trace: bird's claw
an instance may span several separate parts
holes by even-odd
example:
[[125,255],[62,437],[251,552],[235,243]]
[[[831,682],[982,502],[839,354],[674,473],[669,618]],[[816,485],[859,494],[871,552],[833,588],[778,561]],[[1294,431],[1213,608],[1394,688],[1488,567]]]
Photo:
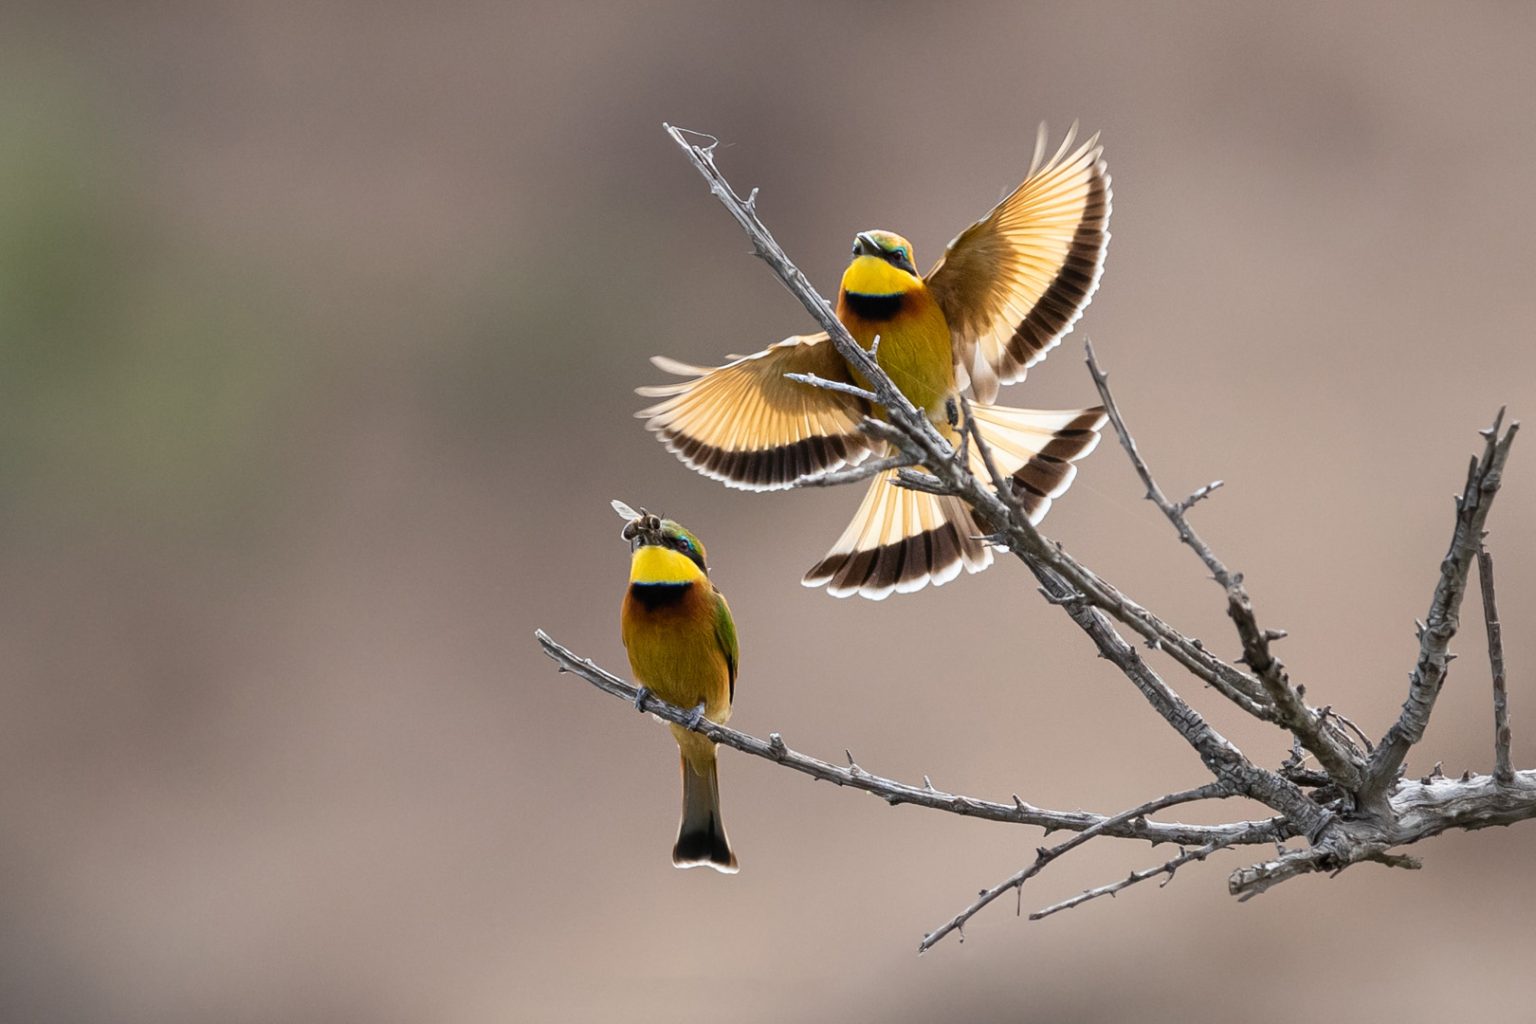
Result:
[[651,690],[647,687],[642,685],[639,688],[634,699],[634,705],[637,711],[644,713],[646,710],[646,705],[649,699],[652,695]]
[[696,730],[704,718],[705,708],[705,702],[701,702],[690,711],[685,723],[686,727],[690,730]]
[[960,421],[959,408],[957,401],[953,396],[946,399],[945,408],[948,425],[952,428],[958,427]]

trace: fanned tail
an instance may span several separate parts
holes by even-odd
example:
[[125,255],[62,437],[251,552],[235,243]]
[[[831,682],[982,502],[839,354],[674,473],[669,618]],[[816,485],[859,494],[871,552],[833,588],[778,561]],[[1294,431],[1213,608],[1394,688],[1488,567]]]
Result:
[[[897,486],[894,469],[875,477],[852,521],[825,557],[806,573],[801,583],[809,587],[824,586],[836,598],[857,595],[874,600],[944,584],[964,571],[975,573],[987,568],[994,560],[968,507],[956,497],[934,495]],[[972,411],[981,433],[987,441],[999,472],[1009,477],[1032,524],[1041,522],[1054,500],[1065,492],[1076,475],[1075,461],[1093,451],[1107,418],[1103,408],[1059,411],[1016,409],[972,402]],[[990,478],[981,455],[973,446],[970,455],[972,472],[985,482]]]
[[[1108,417],[1102,407],[1074,410],[1037,410],[1012,408],[972,402],[971,411],[992,452],[994,462],[1001,474],[1011,477],[1016,492],[1032,524],[1038,524],[1048,512],[1054,500],[1064,494],[1076,476],[1077,468],[1073,463],[1094,451]],[[989,481],[989,475],[980,453],[973,448],[970,453],[971,470],[980,480]]]
[[968,508],[958,499],[898,487],[894,469],[875,476],[853,520],[827,555],[805,575],[801,583],[810,587],[825,585],[833,597],[857,595],[880,601],[894,592],[914,592],[929,584],[941,585],[955,578],[963,568],[977,573],[992,563],[992,551],[978,539],[979,531]]

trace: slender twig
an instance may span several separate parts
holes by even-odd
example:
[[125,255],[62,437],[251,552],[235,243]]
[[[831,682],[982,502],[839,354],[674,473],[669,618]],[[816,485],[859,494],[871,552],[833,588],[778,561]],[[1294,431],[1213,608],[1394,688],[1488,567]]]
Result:
[[1459,626],[1459,610],[1474,557],[1482,542],[1484,525],[1502,478],[1502,471],[1520,424],[1512,423],[1500,434],[1505,411],[1501,408],[1491,428],[1482,432],[1486,444],[1481,458],[1473,457],[1462,494],[1456,500],[1456,521],[1449,550],[1441,562],[1439,576],[1424,627],[1420,632],[1420,653],[1409,683],[1409,692],[1400,715],[1377,746],[1367,768],[1365,785],[1359,796],[1363,805],[1377,808],[1396,781],[1408,750],[1423,737],[1450,662],[1448,647]]
[[1215,480],[1197,489],[1177,504],[1176,508],[1182,514],[1188,512],[1194,505],[1210,496],[1214,491],[1224,486],[1224,480]]
[[1506,684],[1501,625],[1496,608],[1493,563],[1492,555],[1484,548],[1480,547],[1478,553],[1479,579],[1488,640],[1489,656],[1492,679],[1495,741],[1495,768],[1492,776],[1501,784],[1509,784],[1515,775],[1511,765],[1511,732],[1508,715]]
[[1157,505],[1177,531],[1179,538],[1195,552],[1227,594],[1229,615],[1234,621],[1248,666],[1257,673],[1280,724],[1292,731],[1339,787],[1352,792],[1361,785],[1360,758],[1348,738],[1325,724],[1303,701],[1298,691],[1290,683],[1282,663],[1270,653],[1270,639],[1281,634],[1260,629],[1240,574],[1231,572],[1187,521],[1187,509],[1221,483],[1208,485],[1178,505],[1170,501],[1154,478],[1124,420],[1108,382],[1108,375],[1100,367],[1090,340],[1085,345],[1087,365],[1118,438],[1146,489],[1146,497]]
[[[765,740],[702,718],[695,729],[713,741],[784,766],[820,780],[872,793],[892,805],[909,804],[966,816],[1075,832],[1102,825],[1111,815],[1050,810],[1036,807],[1015,797],[1012,802],[1002,803],[938,790],[929,785],[913,786],[875,775],[855,765],[841,766],[796,752],[786,746],[777,732]],[[1296,833],[1274,820],[1238,821],[1214,826],[1162,823],[1136,819],[1101,827],[1101,834],[1156,843],[1202,843],[1216,841],[1241,845],[1264,844]],[[564,671],[575,675],[603,691],[633,704],[640,690],[561,645],[540,629],[534,635],[546,654]],[[652,694],[647,697],[645,711],[665,721],[687,726],[693,710],[668,704]]]
[[1106,895],[1113,896],[1124,889],[1162,874],[1167,874],[1169,882],[1178,868],[1192,861],[1202,861],[1215,852],[1229,845],[1213,842],[1192,850],[1181,851],[1180,855],[1158,866],[1132,872],[1126,877],[1116,882],[1083,891],[1075,896],[1029,914],[1029,920],[1036,921]]
[[1175,805],[1234,795],[1219,783],[1208,783],[1199,787],[1159,797],[1115,815],[1055,846],[1039,848],[1034,862],[997,885],[981,892],[976,901],[945,923],[923,937],[918,952],[925,952],[950,933],[964,928],[965,924],[981,910],[1007,891],[1021,888],[1026,881],[1037,875],[1050,863],[1064,854],[1103,833],[1107,828]]
[[793,372],[783,374],[785,379],[818,388],[848,395],[872,402],[878,401],[877,395],[871,391],[846,382],[825,379],[813,373],[801,373]]
[[1276,721],[1275,713],[1265,700],[1260,686],[1255,679],[1211,654],[1198,640],[1186,636],[1089,569],[1079,564],[1061,547],[1052,547],[1037,555],[1076,586],[1095,604],[1142,637],[1152,648],[1163,651],[1182,667],[1254,717],[1271,722]]
[[836,486],[866,480],[892,469],[900,469],[918,465],[921,460],[910,454],[900,453],[882,459],[865,462],[859,465],[797,480],[793,486],[799,488]]

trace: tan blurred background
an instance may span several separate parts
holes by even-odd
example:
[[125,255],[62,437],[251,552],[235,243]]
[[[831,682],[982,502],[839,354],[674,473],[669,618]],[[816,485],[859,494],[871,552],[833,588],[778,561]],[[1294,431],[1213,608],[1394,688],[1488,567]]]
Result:
[[[1206,778],[1197,761],[1012,565],[882,605],[830,599],[795,582],[852,515],[853,491],[743,495],[684,470],[630,418],[654,352],[707,363],[809,326],[659,128],[663,119],[719,134],[721,163],[820,288],[832,290],[854,230],[888,226],[912,236],[924,264],[1022,175],[1038,120],[1102,131],[1116,189],[1105,285],[1076,334],[1006,400],[1046,407],[1091,401],[1080,340],[1093,336],[1144,449],[1170,492],[1226,479],[1197,522],[1249,584],[1298,681],[1378,734],[1398,707],[1466,460],[1498,405],[1536,418],[1535,9],[1527,5],[929,5],[181,4],[12,6],[0,33],[0,1019],[30,1021],[1292,1020],[1320,1012],[1376,1020],[1531,1019],[1535,826],[1434,840],[1419,874],[1364,866],[1236,905],[1223,892],[1234,855],[1035,925],[999,906],[928,956],[913,953],[919,937],[1031,857],[1040,833],[888,806],[726,752],[725,816],[745,867],[735,878],[671,869],[677,762],[666,732],[549,665],[531,640],[536,625],[618,671],[617,611],[628,560],[608,498],[663,508],[699,530],[737,613],[744,649],[735,724],[885,774],[991,797],[1108,811]],[[1144,501],[1122,454],[1106,444],[1045,525],[1091,565],[1228,656],[1237,653],[1217,590]],[[1535,766],[1536,440],[1519,443],[1491,526],[1511,673],[1517,763]],[[1490,765],[1486,658],[1474,604],[1440,712],[1410,771]],[[1051,869],[1024,894],[1026,911],[1163,858],[1166,852],[1104,841]],[[1278,763],[1285,746],[1191,686],[1190,696],[1263,764]]]

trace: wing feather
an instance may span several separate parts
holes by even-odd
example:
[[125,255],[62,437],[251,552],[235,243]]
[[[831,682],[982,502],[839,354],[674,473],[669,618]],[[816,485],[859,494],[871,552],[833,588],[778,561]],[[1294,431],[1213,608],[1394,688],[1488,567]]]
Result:
[[956,237],[926,279],[953,332],[958,379],[969,383],[978,401],[992,402],[1000,384],[1017,382],[1069,332],[1097,289],[1109,236],[1107,228],[1112,199],[1110,180],[1096,135],[1074,150],[1075,124],[1052,158],[1040,165],[1044,147],[1044,130],[1038,139],[1030,174],[1017,189],[980,220]]
[[786,373],[810,373],[831,381],[852,382],[846,366],[824,333],[792,337],[717,368],[699,367],[658,355],[651,360],[661,370],[692,379],[677,383],[641,387],[635,390],[643,396],[664,400],[637,413],[672,452],[693,469],[733,487],[751,490],[773,490],[791,487],[796,481],[862,462],[874,447],[857,426],[869,412],[868,404],[856,397],[787,380]]

